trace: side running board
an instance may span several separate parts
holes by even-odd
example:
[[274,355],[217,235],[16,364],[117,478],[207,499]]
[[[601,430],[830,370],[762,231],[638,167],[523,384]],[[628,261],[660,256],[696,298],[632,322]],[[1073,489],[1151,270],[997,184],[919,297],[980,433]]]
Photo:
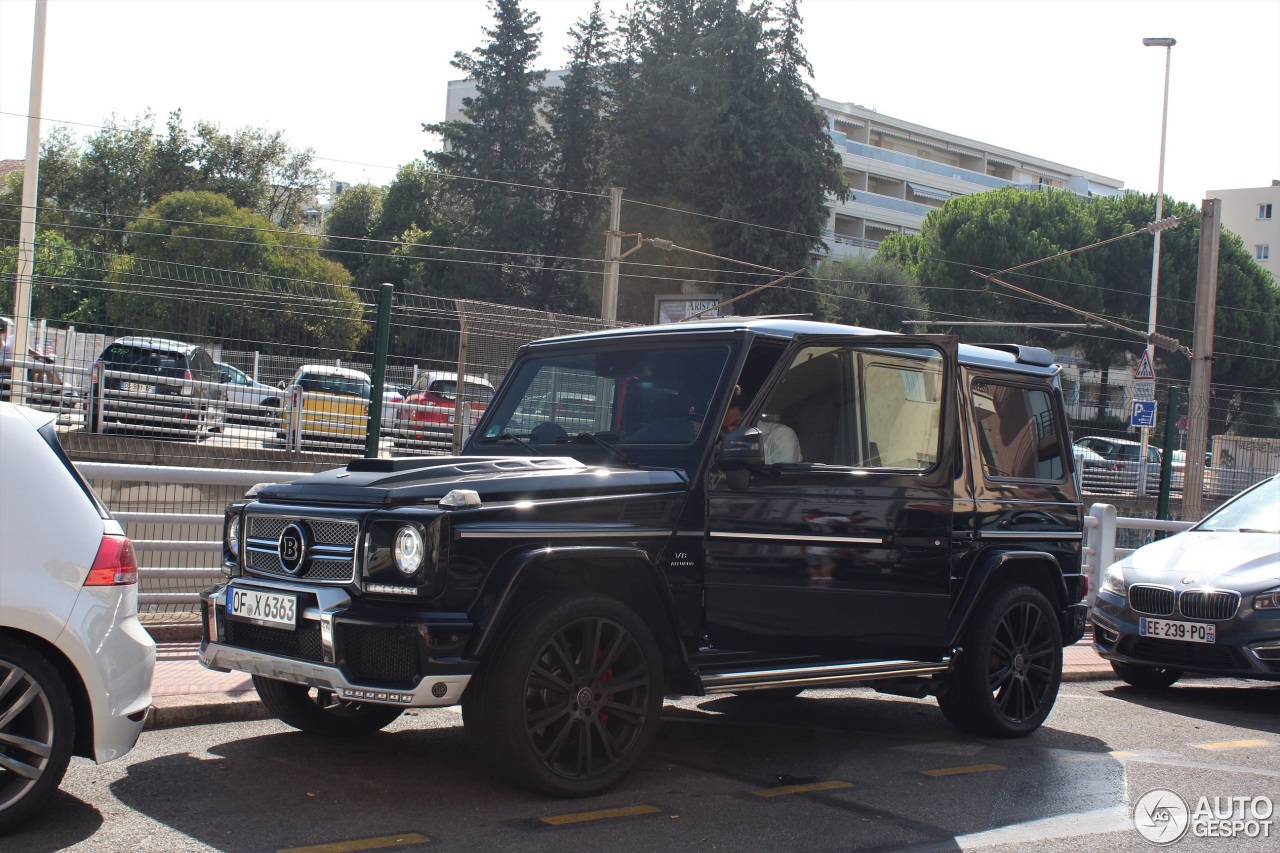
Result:
[[705,693],[710,694],[792,687],[810,688],[833,687],[883,679],[930,675],[947,671],[949,667],[949,658],[940,662],[925,662],[901,660],[887,661],[860,661],[828,664],[817,666],[777,669],[757,669],[703,673],[700,678]]

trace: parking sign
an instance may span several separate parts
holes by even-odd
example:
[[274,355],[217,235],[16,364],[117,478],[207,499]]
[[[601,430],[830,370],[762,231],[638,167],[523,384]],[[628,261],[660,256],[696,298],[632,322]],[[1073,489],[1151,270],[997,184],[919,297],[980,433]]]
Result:
[[1130,425],[1134,427],[1151,428],[1155,426],[1157,406],[1154,401],[1134,400],[1132,404]]

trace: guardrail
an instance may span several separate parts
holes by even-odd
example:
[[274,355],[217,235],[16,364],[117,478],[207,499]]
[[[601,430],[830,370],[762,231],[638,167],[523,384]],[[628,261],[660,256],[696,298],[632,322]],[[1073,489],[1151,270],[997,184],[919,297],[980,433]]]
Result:
[[1087,603],[1092,607],[1102,580],[1102,574],[1109,565],[1133,552],[1137,549],[1116,547],[1117,532],[1122,529],[1146,531],[1177,532],[1191,528],[1194,522],[1124,517],[1119,517],[1114,506],[1095,502],[1091,507],[1085,519],[1084,541],[1082,551],[1083,569],[1089,579],[1089,588]]
[[[194,556],[202,565],[184,567],[165,565],[140,567],[140,606],[198,607],[200,589],[221,579],[220,565],[222,513],[144,511],[111,508],[131,539],[142,563],[152,556],[179,553]],[[305,476],[307,472],[285,472],[250,469],[214,469],[80,462],[75,465],[86,479],[97,483],[225,487],[243,491],[262,482],[283,483]],[[1106,567],[1136,549],[1116,547],[1117,532],[1124,530],[1177,532],[1189,528],[1192,523],[1117,516],[1115,506],[1096,502],[1086,515],[1082,556],[1085,571],[1090,580],[1089,601],[1091,605]],[[159,592],[147,588],[160,580],[181,581],[189,590]],[[143,533],[152,525],[179,529],[180,538],[162,538]]]
[[[222,513],[139,511],[110,507],[113,514],[133,541],[140,563],[178,553],[191,556],[200,566],[144,565],[140,567],[139,606],[173,606],[193,608],[199,604],[198,591],[222,578],[220,569]],[[88,480],[96,483],[137,484],[144,489],[164,485],[231,488],[242,492],[262,482],[289,482],[308,473],[269,471],[250,469],[212,469],[83,462],[76,462],[76,469]],[[182,538],[154,538],[146,532],[153,526],[176,531]],[[156,581],[181,581],[181,586],[190,588],[177,591],[155,591]]]

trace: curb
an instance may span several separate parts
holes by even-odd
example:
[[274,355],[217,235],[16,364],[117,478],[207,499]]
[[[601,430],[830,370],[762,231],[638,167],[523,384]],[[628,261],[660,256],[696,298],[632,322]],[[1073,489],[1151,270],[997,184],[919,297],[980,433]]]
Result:
[[253,691],[232,693],[191,694],[155,697],[143,730],[163,729],[199,725],[272,719],[271,715]]
[[190,622],[148,625],[144,622],[143,627],[156,643],[163,643],[199,642],[202,638],[203,632],[202,624],[197,620],[196,622]]

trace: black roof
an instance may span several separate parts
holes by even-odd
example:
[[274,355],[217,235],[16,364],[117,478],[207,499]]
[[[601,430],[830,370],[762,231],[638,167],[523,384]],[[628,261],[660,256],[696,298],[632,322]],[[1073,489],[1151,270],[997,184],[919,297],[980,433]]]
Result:
[[[725,317],[650,326],[627,327],[567,335],[533,342],[532,347],[550,344],[645,337],[748,333],[789,339],[798,335],[895,335],[899,333],[841,324],[785,317]],[[1051,352],[1043,348],[1008,344],[977,345],[959,344],[959,361],[967,365],[993,367],[1039,375],[1053,375],[1059,371]]]

